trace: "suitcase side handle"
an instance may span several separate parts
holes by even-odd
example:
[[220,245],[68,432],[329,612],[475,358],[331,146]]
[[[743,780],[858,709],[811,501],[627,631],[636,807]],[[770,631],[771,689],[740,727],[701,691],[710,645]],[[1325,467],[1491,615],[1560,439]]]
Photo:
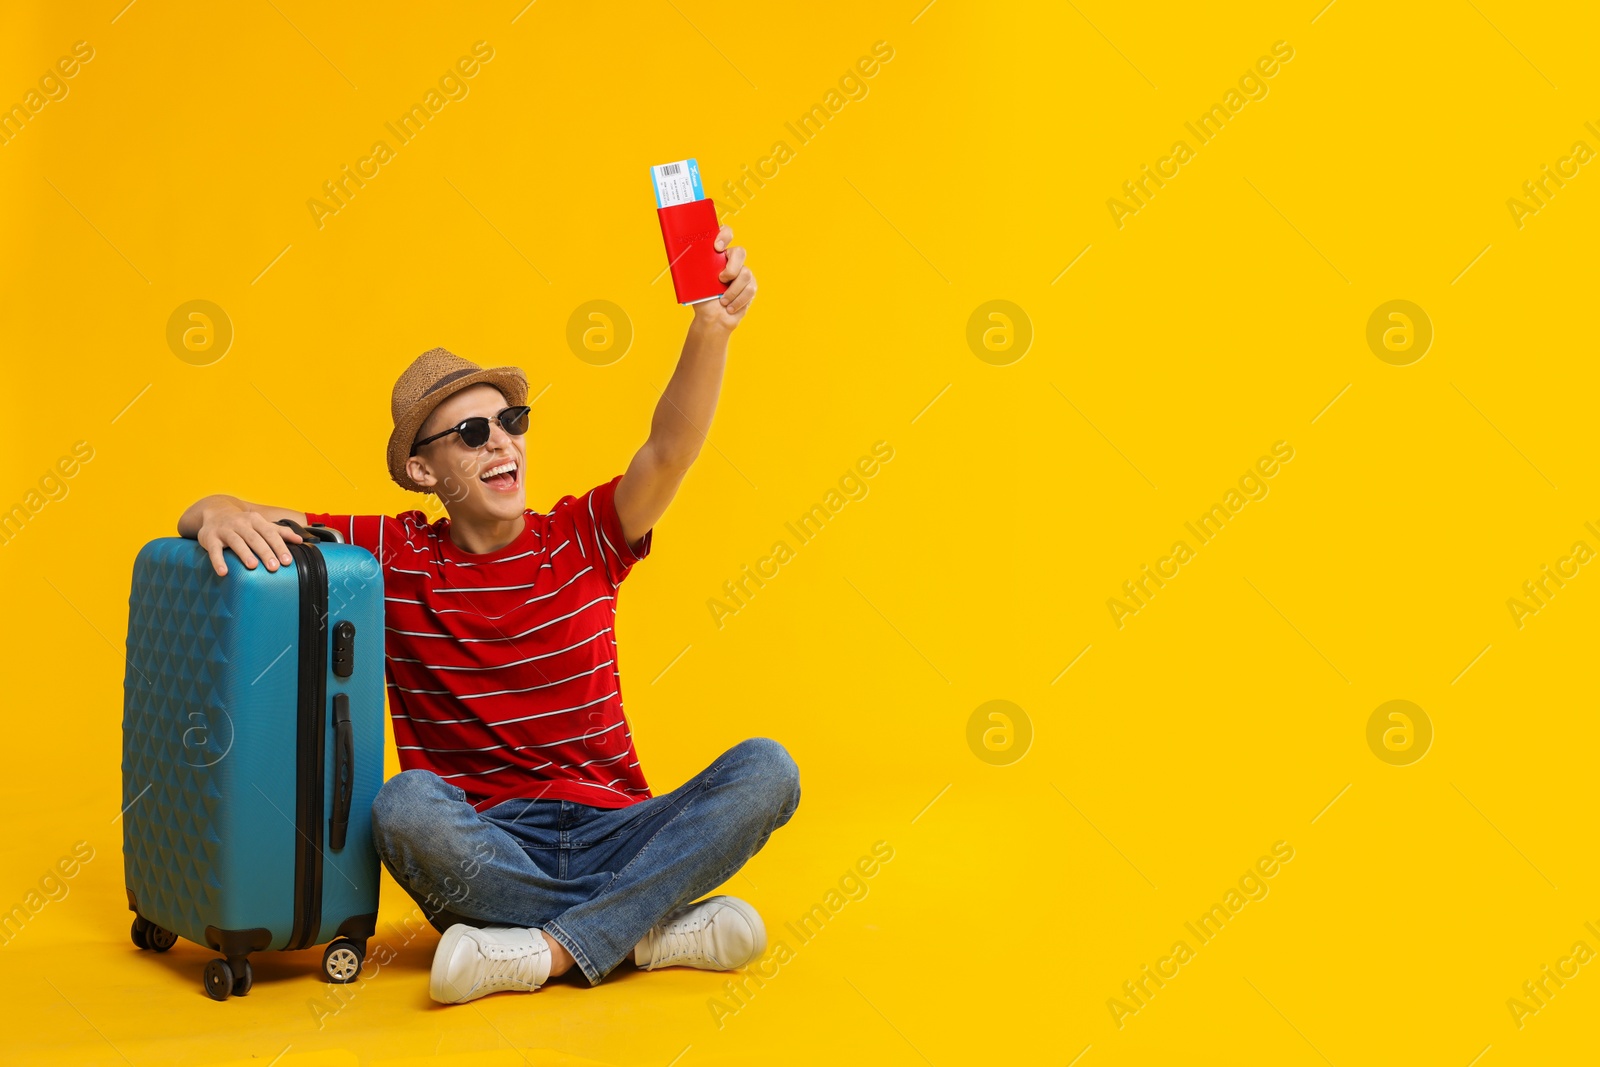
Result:
[[353,731],[347,694],[338,693],[333,696],[333,716],[335,731],[334,802],[329,822],[329,847],[338,851],[344,847],[352,802],[354,772]]
[[279,519],[276,523],[292,530],[308,542],[342,543],[342,537],[330,527],[320,524],[314,524],[308,527],[289,519]]

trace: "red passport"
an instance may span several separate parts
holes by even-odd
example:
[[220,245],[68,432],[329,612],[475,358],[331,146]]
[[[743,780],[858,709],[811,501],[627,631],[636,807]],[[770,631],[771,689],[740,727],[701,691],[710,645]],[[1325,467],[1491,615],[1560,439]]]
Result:
[[715,250],[715,242],[720,228],[713,201],[708,198],[657,208],[677,301],[681,304],[692,304],[719,297],[729,288],[718,276],[727,265],[727,253]]

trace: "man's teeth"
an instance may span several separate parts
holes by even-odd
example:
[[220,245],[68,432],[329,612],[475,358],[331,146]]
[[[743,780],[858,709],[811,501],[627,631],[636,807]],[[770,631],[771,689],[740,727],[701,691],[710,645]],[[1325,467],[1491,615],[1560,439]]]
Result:
[[480,476],[480,480],[486,480],[491,477],[504,473],[514,473],[518,466],[513,462],[508,462],[487,470],[484,474]]

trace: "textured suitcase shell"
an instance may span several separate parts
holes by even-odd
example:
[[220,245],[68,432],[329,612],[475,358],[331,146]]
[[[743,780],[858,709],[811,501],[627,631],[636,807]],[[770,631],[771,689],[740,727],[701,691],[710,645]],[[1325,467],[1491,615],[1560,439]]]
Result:
[[[130,600],[123,730],[124,856],[130,907],[147,923],[234,956],[288,945],[295,922],[298,837],[296,819],[302,563],[269,572],[262,565],[251,571],[231,557],[228,575],[219,578],[195,540],[163,537],[144,546],[135,562]],[[382,781],[384,635],[381,572],[372,554],[358,547],[332,543],[318,546],[328,576],[327,640],[341,620],[355,625],[353,671],[337,678],[328,652],[325,705],[341,692],[349,699],[354,769],[348,829],[342,849],[328,845],[329,814],[334,810],[335,723],[325,706],[322,816],[306,835],[321,848],[320,922],[304,944],[320,944],[343,934],[364,945],[377,911],[379,865],[371,840],[371,804]],[[242,931],[257,939],[242,951],[222,933]]]

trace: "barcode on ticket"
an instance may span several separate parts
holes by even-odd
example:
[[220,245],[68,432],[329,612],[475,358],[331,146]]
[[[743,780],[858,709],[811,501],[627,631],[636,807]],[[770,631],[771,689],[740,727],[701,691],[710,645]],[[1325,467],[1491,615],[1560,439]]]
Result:
[[650,167],[655,190],[658,209],[704,199],[704,195],[697,163],[693,158]]

